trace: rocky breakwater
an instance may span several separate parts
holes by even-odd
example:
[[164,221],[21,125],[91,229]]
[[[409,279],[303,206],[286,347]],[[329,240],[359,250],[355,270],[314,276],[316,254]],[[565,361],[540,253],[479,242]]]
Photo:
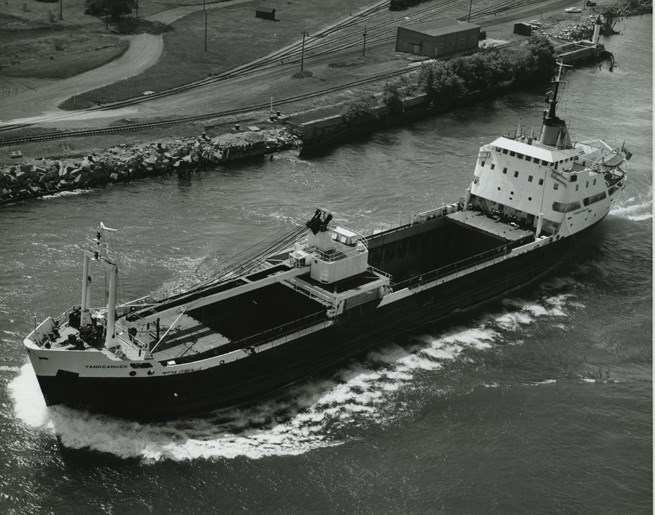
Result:
[[112,182],[122,182],[145,177],[173,173],[188,175],[195,171],[291,148],[298,146],[298,138],[283,128],[264,130],[237,132],[210,137],[204,135],[198,138],[172,139],[134,145],[119,145],[79,159],[53,159],[45,158],[19,164],[5,165],[0,171],[0,204],[8,203],[67,191],[98,186]]

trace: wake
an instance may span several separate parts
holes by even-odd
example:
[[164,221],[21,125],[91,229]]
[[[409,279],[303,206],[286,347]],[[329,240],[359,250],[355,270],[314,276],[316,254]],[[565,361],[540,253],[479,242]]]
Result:
[[458,327],[437,335],[424,334],[412,338],[409,345],[385,344],[360,362],[342,370],[328,380],[315,380],[299,384],[272,398],[251,406],[216,411],[205,417],[157,423],[137,423],[79,411],[60,406],[46,408],[31,365],[24,365],[8,386],[17,418],[32,428],[57,435],[63,445],[75,449],[89,449],[125,458],[136,458],[145,463],[155,463],[163,460],[182,461],[200,459],[230,459],[242,456],[254,459],[270,456],[297,455],[321,448],[340,445],[359,437],[363,431],[387,426],[412,416],[405,400],[409,392],[427,391],[436,374],[446,368],[466,363],[472,353],[499,350],[504,346],[520,344],[524,328],[540,319],[568,317],[567,310],[581,305],[571,300],[572,294],[551,294],[537,303],[511,299],[504,301],[504,310],[473,323],[471,327]]
[[633,221],[639,221],[648,220],[653,218],[653,209],[652,186],[645,200],[644,200],[633,197],[627,199],[623,202],[619,202],[614,208],[610,210],[610,214]]

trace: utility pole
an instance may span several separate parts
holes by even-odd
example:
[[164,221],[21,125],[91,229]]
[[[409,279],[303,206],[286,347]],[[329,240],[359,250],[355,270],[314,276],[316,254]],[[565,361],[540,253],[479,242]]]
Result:
[[304,56],[305,42],[305,38],[309,35],[307,32],[303,31],[302,35],[303,35],[302,45],[301,52],[301,65],[300,72],[302,73],[304,69]]
[[208,20],[208,15],[207,11],[204,11],[204,22],[205,20],[204,29],[204,51],[207,52],[207,36]]
[[363,51],[362,55],[365,56],[366,44],[367,28],[366,24],[365,26],[363,36]]
[[470,22],[471,15],[472,9],[472,4],[473,0],[470,0],[470,3],[468,17],[467,21]]
[[63,20],[63,0],[60,0],[59,3],[59,19],[62,20]]

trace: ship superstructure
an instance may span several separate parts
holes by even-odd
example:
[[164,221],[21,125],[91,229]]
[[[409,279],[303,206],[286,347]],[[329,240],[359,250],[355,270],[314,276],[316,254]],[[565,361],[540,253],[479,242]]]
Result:
[[[409,330],[489,299],[528,282],[558,263],[566,254],[568,241],[606,216],[625,184],[625,148],[614,150],[601,141],[572,143],[565,122],[557,116],[558,74],[539,138],[519,131],[480,147],[473,180],[462,200],[417,215],[412,222],[365,237],[335,224],[328,212],[319,208],[310,220],[264,254],[234,260],[232,267],[193,289],[162,300],[141,299],[120,305],[116,299],[118,266],[104,243],[108,228],[102,225],[84,256],[81,303],[56,319],[46,318],[24,341],[47,404],[62,404],[135,419],[167,418],[197,413],[253,399],[360,352],[386,336]],[[90,269],[96,261],[106,268],[110,277],[107,307],[89,308]]]

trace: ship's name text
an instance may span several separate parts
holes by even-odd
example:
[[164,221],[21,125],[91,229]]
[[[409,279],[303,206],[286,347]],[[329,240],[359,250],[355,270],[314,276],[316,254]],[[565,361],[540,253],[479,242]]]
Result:
[[100,369],[110,369],[108,368],[114,369],[127,368],[127,364],[121,364],[119,365],[86,365],[85,368]]

